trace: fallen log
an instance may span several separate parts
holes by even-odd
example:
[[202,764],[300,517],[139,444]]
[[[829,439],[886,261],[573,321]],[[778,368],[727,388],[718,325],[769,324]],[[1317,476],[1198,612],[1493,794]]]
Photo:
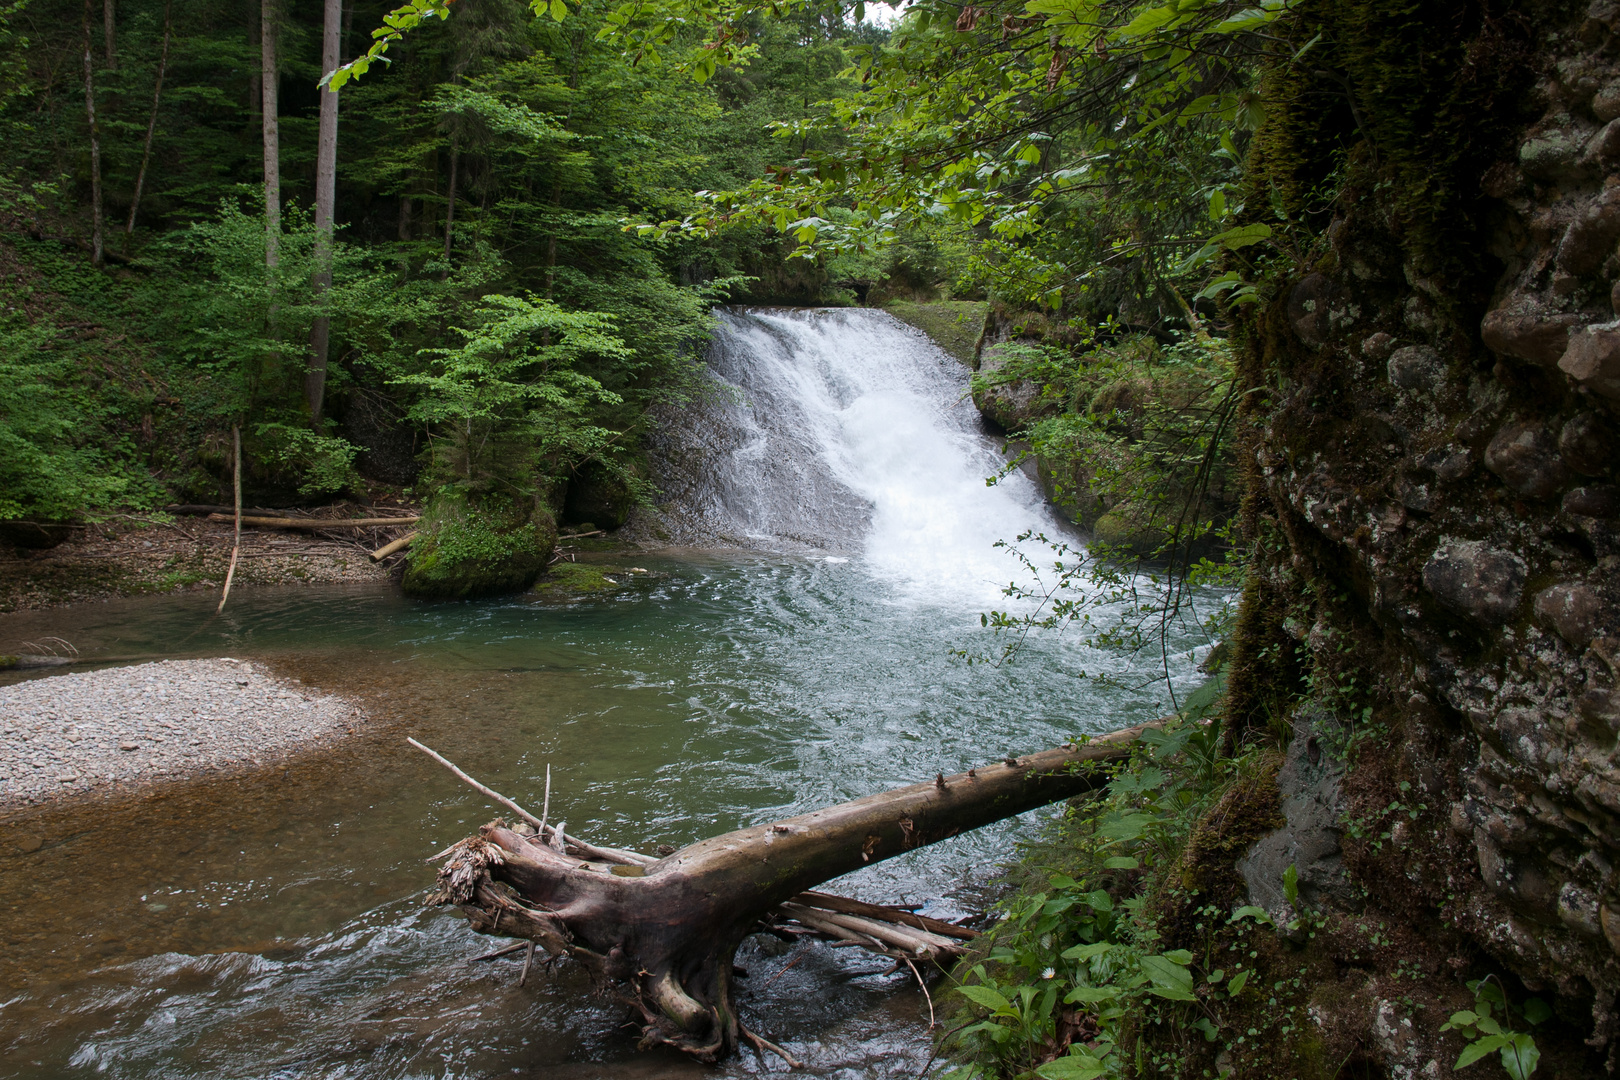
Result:
[[[247,526],[315,531],[328,529],[381,527],[411,525],[421,520],[418,516],[386,518],[329,519],[243,516],[240,521]],[[210,513],[206,520],[228,522],[234,520],[232,515]]]
[[552,957],[569,956],[587,965],[601,983],[615,986],[642,1014],[641,1046],[670,1045],[709,1063],[735,1051],[740,1039],[762,1042],[739,1021],[732,990],[733,957],[744,936],[790,919],[814,934],[855,944],[905,963],[953,960],[973,932],[900,910],[807,891],[816,885],[879,861],[1101,786],[1149,724],[1089,740],[883,793],[694,843],[661,859],[585,844],[540,821],[417,744],[477,788],[501,800],[529,822],[527,835],[497,820],[435,857],[447,857],[428,903],[459,906],[476,932],[534,941]]
[[369,556],[372,561],[379,561],[403,549],[411,544],[418,535],[416,531],[413,531],[371,552]]

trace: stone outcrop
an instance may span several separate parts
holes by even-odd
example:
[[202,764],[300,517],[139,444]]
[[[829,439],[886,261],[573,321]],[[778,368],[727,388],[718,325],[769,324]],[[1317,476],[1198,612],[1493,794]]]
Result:
[[[1429,223],[1376,188],[1397,153],[1430,153],[1421,141],[1357,158],[1317,253],[1252,321],[1249,529],[1260,542],[1260,586],[1247,598],[1235,682],[1277,686],[1302,664],[1313,673],[1316,697],[1358,720],[1344,786],[1346,819],[1384,822],[1384,843],[1345,842],[1345,870],[1378,916],[1448,945],[1462,973],[1508,972],[1551,1000],[1602,1058],[1614,1045],[1620,966],[1620,295],[1620,4],[1602,0],[1562,16],[1550,5],[1522,23],[1524,46],[1490,45],[1529,73],[1491,122],[1531,103],[1495,154],[1456,182],[1453,212]],[[1438,170],[1452,166],[1442,136],[1430,139]],[[1369,110],[1412,106],[1367,99]]]

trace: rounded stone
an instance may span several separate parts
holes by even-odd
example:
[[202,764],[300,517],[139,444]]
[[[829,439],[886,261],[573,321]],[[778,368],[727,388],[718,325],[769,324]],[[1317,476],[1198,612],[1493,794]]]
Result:
[[1555,630],[1558,635],[1577,649],[1584,649],[1595,635],[1602,612],[1602,604],[1595,592],[1585,584],[1564,582],[1548,587],[1536,595],[1533,608],[1538,619]]
[[1559,454],[1557,444],[1541,424],[1510,423],[1499,430],[1488,446],[1484,458],[1485,466],[1495,474],[1514,492],[1528,498],[1547,498],[1556,493],[1569,478]]
[[1620,517],[1620,486],[1609,484],[1599,484],[1575,488],[1566,494],[1561,504],[1564,512],[1574,516],[1601,519],[1609,519]]
[[1482,541],[1446,539],[1423,566],[1422,583],[1446,608],[1489,625],[1499,625],[1512,616],[1520,602],[1527,573],[1526,563],[1515,554],[1492,547]]
[[1589,476],[1602,476],[1608,474],[1620,461],[1620,439],[1616,439],[1615,425],[1593,412],[1587,411],[1575,415],[1563,425],[1558,438],[1559,453],[1568,466],[1576,472]]
[[1404,347],[1396,350],[1390,355],[1387,366],[1390,382],[1401,389],[1414,392],[1430,392],[1445,378],[1446,364],[1433,348],[1419,345]]

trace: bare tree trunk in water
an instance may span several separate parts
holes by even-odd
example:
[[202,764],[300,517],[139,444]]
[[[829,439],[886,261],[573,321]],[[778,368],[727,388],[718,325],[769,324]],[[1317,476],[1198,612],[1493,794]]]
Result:
[[261,53],[261,109],[266,240],[265,245],[265,265],[273,270],[278,264],[281,227],[278,102],[279,77],[276,50],[279,15],[275,0],[261,0],[261,26],[260,31]]
[[1058,748],[700,841],[661,859],[584,843],[519,811],[539,832],[527,837],[496,821],[448,850],[433,902],[460,905],[474,931],[534,941],[553,956],[568,955],[584,963],[602,981],[624,987],[644,1018],[642,1046],[670,1045],[711,1063],[736,1049],[740,1037],[757,1040],[738,1020],[732,992],[732,959],[741,939],[761,928],[761,919],[793,921],[907,961],[952,958],[951,944],[940,936],[956,929],[918,919],[838,921],[830,912],[872,915],[856,902],[805,893],[815,885],[877,862],[1007,817],[1103,786],[1109,765],[1124,760],[1148,724]]
[[99,135],[94,89],[91,23],[92,9],[91,0],[85,0],[82,25],[83,65],[86,111],[89,130],[92,188],[92,263],[99,268],[104,263],[103,200]]
[[143,153],[132,198],[129,218],[126,227],[123,247],[124,253],[128,254],[132,233],[135,226],[151,152],[171,37],[171,22],[172,0],[165,0],[164,19],[164,33],[159,65],[157,69],[152,107],[143,147]]
[[115,0],[103,0],[103,16],[104,44],[106,64],[109,69],[116,69],[115,42]]
[[[315,317],[311,330],[311,356],[305,383],[305,396],[313,427],[319,430],[322,418],[330,341],[330,315],[325,313],[326,296],[332,281],[333,242],[339,93],[335,89],[321,88],[320,95],[315,210],[315,251],[316,267],[313,283],[322,312]],[[342,0],[325,0],[324,11],[322,63],[323,77],[335,71],[341,64]]]

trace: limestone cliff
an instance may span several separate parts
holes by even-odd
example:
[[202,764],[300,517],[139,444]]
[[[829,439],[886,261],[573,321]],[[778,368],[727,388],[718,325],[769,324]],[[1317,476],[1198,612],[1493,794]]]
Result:
[[[1258,557],[1233,659],[1233,712],[1251,725],[1290,710],[1300,687],[1344,722],[1351,748],[1340,800],[1343,872],[1370,912],[1406,929],[1425,950],[1453,957],[1453,976],[1499,971],[1556,1000],[1560,1015],[1601,1051],[1613,1045],[1620,944],[1620,689],[1620,164],[1620,5],[1339,3],[1302,7],[1298,45],[1321,33],[1321,51],[1307,64],[1279,65],[1267,84],[1268,119],[1251,166],[1251,205],[1279,207],[1316,230],[1315,246],[1279,277],[1247,324],[1246,385],[1252,392],[1242,461],[1249,474],[1245,520]],[[1427,1051],[1378,1033],[1414,1019],[1419,1033],[1438,1024],[1394,1007],[1399,988],[1387,982],[1367,994],[1367,1031],[1391,1075],[1424,1075]],[[1345,976],[1377,983],[1377,968]]]

